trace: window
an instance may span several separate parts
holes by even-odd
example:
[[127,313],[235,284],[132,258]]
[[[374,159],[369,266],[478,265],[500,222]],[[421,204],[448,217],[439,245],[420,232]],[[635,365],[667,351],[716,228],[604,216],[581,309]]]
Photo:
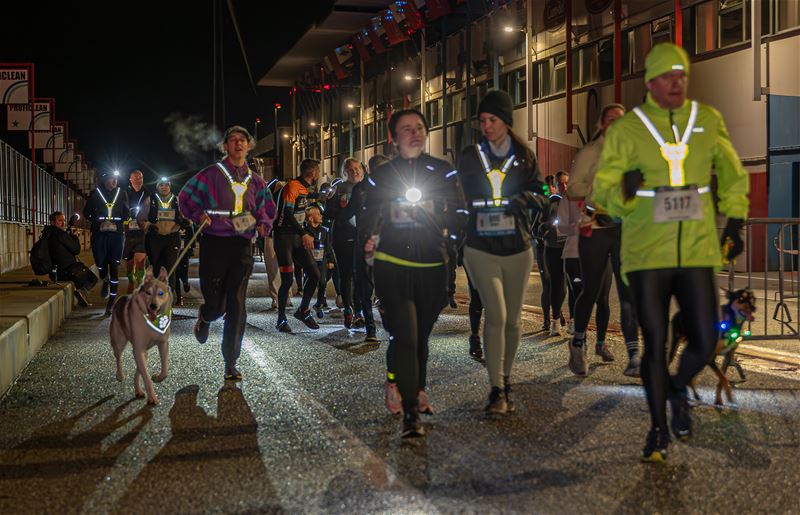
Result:
[[441,99],[435,99],[437,100],[430,101],[426,103],[426,110],[425,114],[428,121],[430,127],[437,127],[441,125]]
[[387,140],[388,129],[388,125],[385,119],[380,119],[376,121],[377,143],[385,143]]
[[572,87],[575,88],[598,82],[598,76],[597,70],[598,64],[598,42],[593,43],[577,48],[573,50],[572,75]]
[[369,124],[365,124],[364,129],[365,146],[370,146],[374,145],[375,140],[374,135],[374,124],[370,122]]
[[485,95],[490,88],[491,83],[488,81],[476,84],[471,88],[470,111],[473,117],[477,116],[477,108],[480,101]]
[[743,42],[746,38],[745,31],[745,23],[744,0],[719,0],[719,47],[721,48]]
[[653,21],[651,24],[651,46],[662,42],[672,42],[672,14]]
[[524,104],[527,92],[526,89],[525,68],[521,68],[512,71],[505,74],[501,80],[501,87],[510,95],[513,105]]
[[556,55],[553,59],[554,65],[553,64],[554,74],[554,83],[555,87],[553,92],[556,93],[566,90],[566,58],[565,53]]
[[635,28],[629,32],[630,66],[630,73],[633,73],[644,70],[645,59],[650,50],[652,45],[651,40],[651,28],[649,23]]
[[448,98],[447,115],[447,124],[463,121],[465,109],[465,91],[461,91],[454,94]]
[[598,81],[604,81],[613,79],[614,67],[614,49],[613,38],[606,38],[598,42]]
[[778,31],[788,30],[789,29],[800,26],[800,3],[796,0],[777,0],[777,25]]
[[714,10],[714,5],[712,1],[696,6],[696,39],[696,53],[700,54],[716,49],[716,29],[717,19]]

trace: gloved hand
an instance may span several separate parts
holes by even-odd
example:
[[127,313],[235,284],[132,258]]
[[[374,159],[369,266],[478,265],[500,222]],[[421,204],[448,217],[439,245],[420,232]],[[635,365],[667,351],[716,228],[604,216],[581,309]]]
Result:
[[722,251],[724,260],[729,261],[733,259],[743,252],[744,247],[744,243],[741,237],[741,230],[744,223],[744,219],[731,218],[729,217],[721,238]]
[[623,176],[622,188],[624,201],[628,201],[635,197],[636,193],[644,181],[643,175],[640,170],[633,170],[625,173]]

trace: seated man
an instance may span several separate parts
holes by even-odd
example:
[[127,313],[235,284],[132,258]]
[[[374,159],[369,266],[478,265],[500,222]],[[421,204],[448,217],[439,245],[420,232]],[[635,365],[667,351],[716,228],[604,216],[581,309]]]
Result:
[[81,250],[80,242],[72,227],[75,220],[71,220],[68,228],[64,213],[57,211],[50,215],[50,225],[44,228],[42,237],[47,240],[50,257],[55,270],[51,275],[51,280],[62,281],[70,281],[74,283],[75,287],[74,295],[79,304],[84,307],[89,306],[86,293],[95,286],[98,280],[94,273],[85,265],[76,259]]

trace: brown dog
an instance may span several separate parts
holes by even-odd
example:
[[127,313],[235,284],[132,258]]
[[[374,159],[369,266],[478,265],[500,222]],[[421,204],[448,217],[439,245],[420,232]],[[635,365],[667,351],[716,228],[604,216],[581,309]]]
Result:
[[[152,381],[161,382],[167,377],[168,367],[168,341],[171,329],[172,296],[167,281],[167,271],[161,268],[158,278],[154,277],[152,268],[148,266],[143,283],[131,294],[120,298],[113,306],[110,328],[111,345],[116,359],[116,378],[121,382],[124,378],[121,361],[121,357],[127,342],[131,341],[136,367],[134,382],[135,397],[140,398],[145,396],[140,384],[140,377],[143,378],[147,392],[147,400],[149,404],[157,404],[158,400],[154,390]],[[147,367],[147,351],[154,346],[158,346],[161,363],[161,374],[150,376]]]
[[[728,303],[722,306],[722,314],[719,329],[719,337],[714,356],[708,365],[718,378],[715,400],[715,406],[723,406],[722,390],[724,390],[729,403],[733,403],[732,387],[726,376],[727,369],[732,364],[739,367],[734,361],[734,353],[739,344],[749,333],[743,326],[745,322],[750,322],[754,320],[753,314],[756,310],[755,303],[755,297],[749,288],[727,292]],[[671,334],[670,343],[669,363],[673,360],[680,343],[686,339],[680,312],[673,316],[670,325]],[[689,385],[692,390],[696,400],[700,400],[695,384],[695,378]],[[723,355],[723,362],[720,368],[716,362],[716,357]]]

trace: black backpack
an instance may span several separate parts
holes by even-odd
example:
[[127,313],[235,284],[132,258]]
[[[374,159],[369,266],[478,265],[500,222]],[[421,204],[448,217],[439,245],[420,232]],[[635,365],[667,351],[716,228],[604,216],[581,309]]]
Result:
[[50,257],[48,238],[43,238],[44,234],[37,240],[34,244],[30,251],[30,263],[35,275],[46,275],[52,272],[54,267]]

